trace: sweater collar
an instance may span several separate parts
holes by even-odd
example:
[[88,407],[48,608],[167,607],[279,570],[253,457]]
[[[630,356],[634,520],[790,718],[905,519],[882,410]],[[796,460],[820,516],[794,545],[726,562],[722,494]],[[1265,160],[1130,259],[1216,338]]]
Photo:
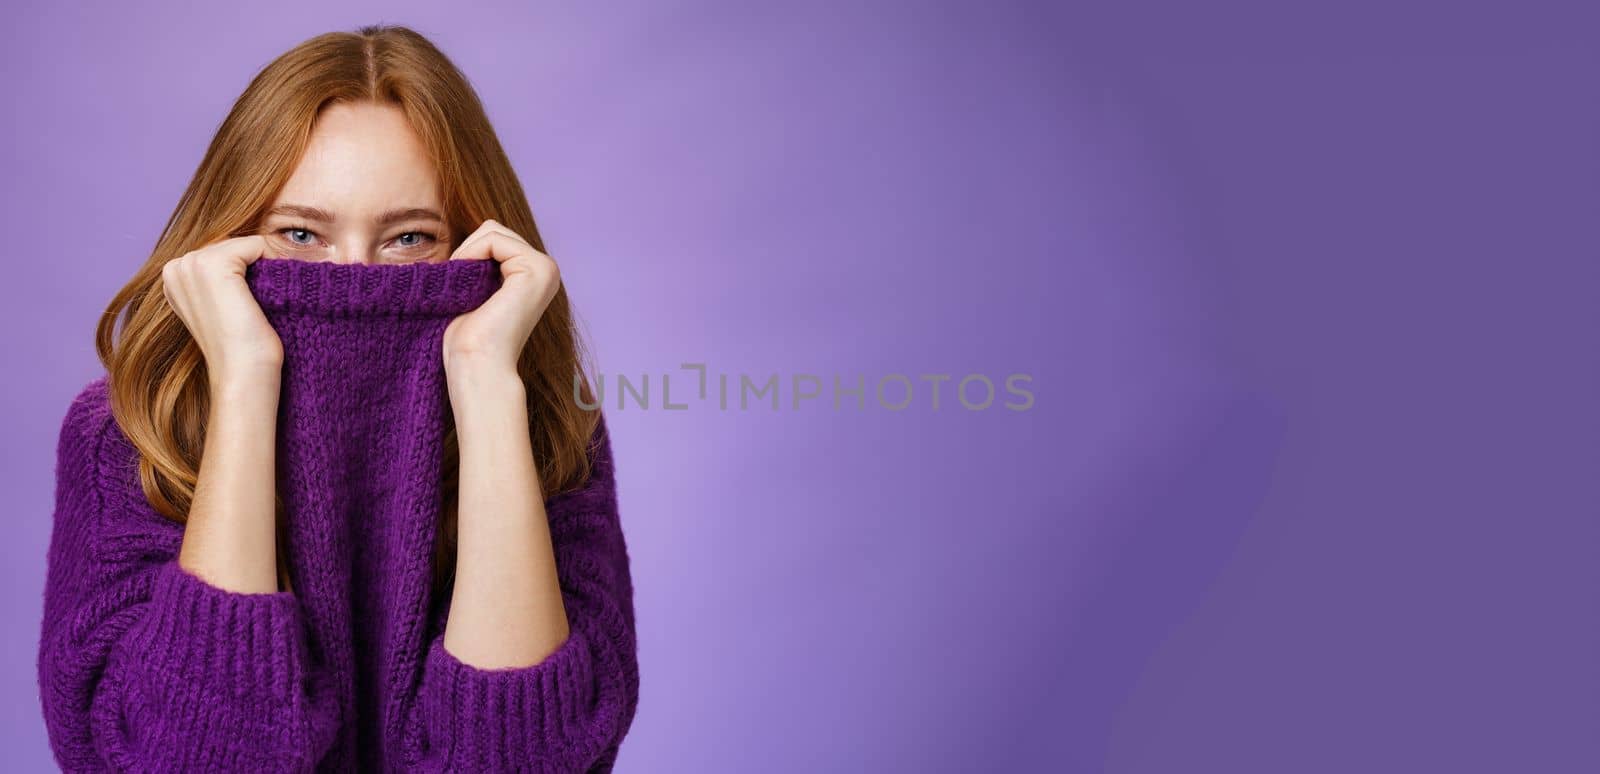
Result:
[[434,263],[368,264],[306,261],[287,257],[262,257],[247,266],[246,281],[260,306],[270,316],[285,314],[337,318],[370,317],[432,318],[456,316],[475,309],[497,289],[501,280],[497,261],[490,259],[454,260]]

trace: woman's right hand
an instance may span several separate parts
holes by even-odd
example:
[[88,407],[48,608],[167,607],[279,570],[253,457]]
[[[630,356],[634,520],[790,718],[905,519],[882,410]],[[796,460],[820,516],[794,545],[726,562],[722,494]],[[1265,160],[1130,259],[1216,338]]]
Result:
[[248,378],[265,370],[276,373],[283,361],[283,345],[244,280],[247,266],[266,254],[268,246],[265,236],[253,235],[222,240],[168,261],[162,271],[163,292],[169,304],[186,326],[201,349],[213,385],[238,377]]

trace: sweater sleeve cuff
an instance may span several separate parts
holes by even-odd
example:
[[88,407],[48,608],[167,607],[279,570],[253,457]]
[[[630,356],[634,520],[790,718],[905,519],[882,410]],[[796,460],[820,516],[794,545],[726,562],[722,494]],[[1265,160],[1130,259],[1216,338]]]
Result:
[[433,755],[460,765],[493,767],[573,756],[581,757],[598,748],[591,727],[595,690],[592,656],[584,632],[575,626],[560,646],[537,665],[484,670],[462,662],[444,648],[442,634],[435,637],[429,646],[420,701]]
[[183,568],[172,558],[156,571],[147,613],[130,632],[126,642],[134,657],[143,663],[145,671],[229,700],[286,703],[302,695],[306,687],[305,647],[299,603],[292,592],[244,593],[222,589]]

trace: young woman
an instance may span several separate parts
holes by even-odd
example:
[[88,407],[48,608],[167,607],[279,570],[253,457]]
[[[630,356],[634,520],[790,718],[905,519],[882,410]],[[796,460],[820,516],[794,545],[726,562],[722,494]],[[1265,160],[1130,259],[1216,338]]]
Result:
[[578,337],[555,263],[545,254],[524,194],[475,94],[459,71],[430,42],[404,27],[375,26],[310,38],[260,71],[227,116],[147,262],[113,300],[96,333],[105,372],[72,400],[59,438],[55,511],[38,666],[43,708],[54,753],[64,770],[433,771],[610,771],[638,703],[632,580],[618,512],[610,438],[582,370]]

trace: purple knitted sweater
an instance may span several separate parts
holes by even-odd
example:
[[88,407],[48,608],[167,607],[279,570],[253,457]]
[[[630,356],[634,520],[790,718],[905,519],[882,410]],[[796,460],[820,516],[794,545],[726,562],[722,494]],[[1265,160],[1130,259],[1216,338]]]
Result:
[[545,501],[571,636],[535,666],[485,670],[460,662],[441,646],[451,592],[432,598],[431,565],[439,515],[442,437],[450,409],[440,348],[443,329],[452,317],[475,308],[500,286],[499,264],[491,259],[398,265],[333,264],[264,257],[249,266],[246,281],[284,344],[277,450],[277,486],[285,508],[291,592],[239,594],[209,584],[176,564],[184,528],[157,514],[141,493],[134,449],[109,412],[105,374],[87,385],[70,404],[58,438],[54,515],[37,667],[44,715],[56,761],[67,771],[609,771],[636,711],[638,687],[632,580],[618,510],[610,440],[603,417],[590,446],[594,474],[583,488]]

